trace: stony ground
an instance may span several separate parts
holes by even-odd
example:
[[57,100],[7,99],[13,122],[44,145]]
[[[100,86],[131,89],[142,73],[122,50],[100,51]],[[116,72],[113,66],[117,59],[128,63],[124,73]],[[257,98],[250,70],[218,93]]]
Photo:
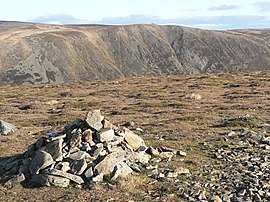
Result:
[[[270,72],[244,72],[246,73],[198,75],[126,79],[116,81],[51,85],[40,85],[16,87],[0,87],[0,118],[15,125],[21,130],[9,136],[0,136],[0,144],[1,158],[18,154],[26,151],[28,146],[48,131],[53,131],[58,129],[77,118],[84,118],[88,110],[100,109],[113,124],[121,124],[127,121],[135,121],[135,128],[140,126],[144,131],[141,135],[147,144],[155,147],[164,146],[187,152],[187,158],[174,158],[170,161],[159,163],[159,171],[174,170],[181,167],[190,169],[191,175],[181,175],[176,178],[161,177],[153,178],[148,176],[149,172],[134,175],[116,182],[110,181],[96,185],[90,184],[82,189],[73,187],[67,188],[46,187],[38,188],[32,188],[24,184],[8,188],[0,186],[0,201],[167,201],[213,201],[216,195],[224,201],[270,201],[270,195],[270,153],[269,145],[270,127]],[[201,99],[190,98],[192,93],[201,94]]]

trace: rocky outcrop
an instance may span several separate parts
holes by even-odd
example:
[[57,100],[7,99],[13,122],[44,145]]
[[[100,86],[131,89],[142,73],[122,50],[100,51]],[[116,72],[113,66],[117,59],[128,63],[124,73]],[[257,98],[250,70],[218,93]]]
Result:
[[[138,172],[150,165],[150,160],[154,157],[158,156],[162,159],[169,160],[175,155],[187,154],[185,152],[179,151],[164,147],[157,148],[147,147],[143,139],[129,129],[122,126],[116,126],[112,124],[102,116],[100,110],[95,110],[89,112],[84,120],[77,119],[63,128],[65,130],[58,132],[53,132],[37,140],[34,144],[30,145],[28,151],[21,155],[9,158],[3,158],[0,161],[0,174],[7,180],[4,185],[9,186],[26,180],[40,186],[54,186],[65,187],[69,186],[71,182],[80,186],[88,182],[102,182],[104,178],[113,180],[117,180],[120,177],[125,177],[134,172]],[[171,173],[171,177],[175,177],[186,172],[182,171],[176,171]],[[151,177],[157,178],[157,176],[150,174]],[[154,171],[158,172],[156,166]]]
[[0,85],[11,84],[24,84],[79,81],[84,80],[101,80],[137,76],[144,76],[218,72],[223,72],[245,70],[264,70],[269,69],[270,44],[269,43],[270,33],[269,29],[254,30],[210,31],[177,26],[140,25],[120,26],[90,26],[85,25],[71,26],[43,25],[12,23],[5,22],[0,25]]

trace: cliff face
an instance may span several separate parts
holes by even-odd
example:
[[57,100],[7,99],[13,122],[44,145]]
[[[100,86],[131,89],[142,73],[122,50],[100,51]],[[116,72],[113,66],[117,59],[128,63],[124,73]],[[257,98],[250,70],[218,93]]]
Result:
[[241,70],[263,70],[270,69],[270,30],[245,30],[223,31],[209,31],[176,26],[139,25],[121,26],[106,26],[84,25],[65,26],[2,22],[0,26],[0,85],[13,84],[67,82],[79,80],[112,79],[123,77],[193,73],[222,72]]

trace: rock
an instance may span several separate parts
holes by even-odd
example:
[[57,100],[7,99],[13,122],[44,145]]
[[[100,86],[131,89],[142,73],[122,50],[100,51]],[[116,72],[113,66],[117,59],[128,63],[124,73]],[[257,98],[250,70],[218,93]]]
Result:
[[69,186],[70,182],[70,180],[66,178],[53,175],[47,174],[35,174],[37,175],[33,175],[33,177],[31,179],[32,182],[38,185],[43,186],[54,186],[61,187],[65,188]]
[[101,173],[92,178],[92,181],[95,182],[102,182],[103,180],[104,175],[105,174]]
[[90,154],[94,157],[97,157],[103,149],[104,147],[102,143],[97,143],[99,144],[96,144],[93,150]]
[[219,196],[215,196],[214,198],[214,202],[223,202]]
[[202,98],[200,94],[197,94],[193,93],[191,94],[186,96],[186,98],[192,99],[195,100],[201,100]]
[[137,129],[136,127],[136,131],[143,133],[145,131],[143,129],[138,127]]
[[77,175],[81,175],[85,170],[87,168],[87,164],[85,159],[82,159],[74,161],[70,164],[70,173]]
[[47,173],[47,174],[57,176],[63,177],[68,179],[78,184],[82,184],[84,183],[83,179],[79,176],[64,172],[59,170],[53,169],[52,170]]
[[97,131],[100,131],[103,126],[102,121],[104,120],[104,116],[102,116],[100,110],[95,110],[88,112],[88,113],[86,117],[86,119],[85,119],[89,126]]
[[168,159],[168,161],[172,161],[170,160],[172,159],[174,155],[173,152],[161,152],[159,155],[160,157],[164,159]]
[[80,151],[73,153],[69,155],[69,158],[73,160],[80,160],[85,158],[86,154],[87,153],[83,151]]
[[38,150],[35,154],[35,156],[31,162],[29,168],[29,170],[32,175],[40,173],[39,172],[39,171],[45,168],[46,168],[54,163],[54,161],[51,155],[48,153],[42,150]]
[[270,136],[268,137],[266,137],[262,139],[262,143],[265,144],[266,144],[270,145]]
[[2,120],[0,120],[0,135],[8,135],[10,133],[14,132],[18,130],[14,125],[6,122]]
[[62,161],[63,158],[62,153],[62,145],[64,141],[62,138],[57,140],[56,140],[49,143],[45,146],[42,148],[40,149],[47,152],[52,156],[55,161]]
[[64,172],[66,172],[70,170],[70,163],[68,162],[60,162],[55,165],[55,169],[60,170]]
[[113,174],[112,180],[115,180],[120,177],[121,178],[125,177],[131,173],[132,173],[132,169],[125,163],[123,162],[119,162],[121,163],[116,164],[114,171],[114,176]]
[[153,156],[159,156],[159,151],[151,146],[147,149],[147,151],[146,152]]
[[114,130],[112,129],[105,129],[101,130],[101,131],[97,133],[97,137],[98,141],[103,142],[108,142],[114,139],[115,133],[114,135]]
[[125,158],[130,161],[136,163],[138,162],[144,165],[148,164],[150,159],[151,159],[151,156],[144,152],[133,152],[133,153],[126,155],[126,157]]
[[92,178],[94,174],[93,172],[93,168],[91,167],[88,168],[88,170],[87,168],[84,174],[84,175],[86,178],[88,180]]
[[106,129],[113,129],[117,127],[115,126],[107,120],[105,119],[104,118],[103,124],[103,128]]
[[126,127],[134,127],[135,123],[132,121],[127,121],[127,122],[121,125],[121,126]]
[[124,128],[124,138],[127,143],[132,147],[134,151],[138,150],[141,146],[145,146],[144,140],[139,136],[134,133],[128,129],[126,128]]
[[81,130],[79,129],[74,129],[71,133],[72,135],[70,141],[69,148],[72,149],[76,147],[80,144],[82,140],[81,139]]
[[187,153],[183,151],[179,150],[176,152],[176,156],[177,155],[185,157],[187,156]]
[[115,166],[118,162],[116,156],[117,158],[117,153],[115,152],[110,154],[109,154],[100,162],[96,165],[94,169],[94,173],[98,174],[103,173],[105,175],[107,175],[113,172]]
[[15,184],[23,182],[25,179],[25,175],[22,173],[14,176],[6,182],[5,181],[4,186],[10,187],[11,186],[15,185]]
[[33,105],[32,104],[28,104],[26,105],[22,105],[17,107],[21,110],[26,110],[33,109]]
[[86,123],[87,122],[81,119],[76,119],[76,120],[70,123],[64,127],[64,129],[67,134],[71,133],[74,129],[80,129],[84,131],[85,129],[89,129],[88,124]]
[[83,142],[87,142],[90,143],[93,139],[92,135],[92,131],[89,129],[88,129],[84,131],[82,135],[82,140]]
[[205,191],[204,191],[200,192],[200,193],[198,197],[199,200],[206,200],[207,199],[205,193]]
[[177,175],[186,174],[190,174],[190,173],[189,169],[181,167],[179,167],[175,169],[175,173],[179,174]]

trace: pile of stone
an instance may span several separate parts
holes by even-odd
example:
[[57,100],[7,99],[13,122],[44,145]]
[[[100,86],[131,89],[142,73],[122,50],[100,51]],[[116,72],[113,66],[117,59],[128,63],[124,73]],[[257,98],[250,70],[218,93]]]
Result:
[[104,118],[99,110],[89,111],[84,120],[78,119],[65,126],[62,131],[50,133],[46,137],[42,137],[33,144],[29,146],[28,151],[21,155],[2,160],[0,160],[0,170],[6,178],[5,185],[8,186],[25,181],[29,181],[37,185],[44,186],[56,186],[65,187],[69,186],[71,182],[78,186],[91,182],[101,182],[105,179],[115,180],[120,177],[124,177],[133,172],[133,171],[140,172],[142,168],[147,166],[152,156],[158,155],[171,158],[173,153],[162,149],[155,149],[151,147],[147,147],[143,139],[127,128],[123,126],[116,126],[112,124]]

